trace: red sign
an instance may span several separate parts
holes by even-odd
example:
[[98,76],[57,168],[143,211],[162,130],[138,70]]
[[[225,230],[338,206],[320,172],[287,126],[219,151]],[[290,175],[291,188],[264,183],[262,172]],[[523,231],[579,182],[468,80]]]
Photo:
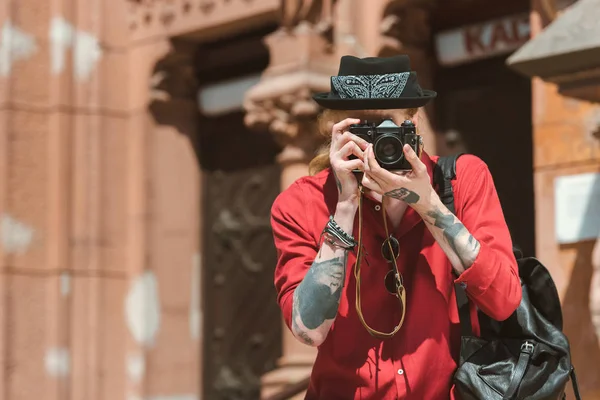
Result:
[[507,53],[514,51],[530,39],[529,19],[528,15],[524,14],[464,27],[441,33],[436,36],[436,49],[439,62],[443,65],[453,65]]

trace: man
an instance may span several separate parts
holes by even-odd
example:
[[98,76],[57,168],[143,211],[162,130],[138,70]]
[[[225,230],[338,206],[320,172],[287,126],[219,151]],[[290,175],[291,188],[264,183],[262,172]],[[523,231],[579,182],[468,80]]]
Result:
[[514,312],[521,300],[521,289],[510,237],[492,179],[486,165],[475,156],[465,155],[457,161],[457,179],[453,183],[456,201],[456,217],[442,204],[432,184],[436,157],[430,157],[416,145],[406,145],[401,149],[409,168],[397,169],[381,166],[394,151],[351,133],[355,124],[390,119],[398,126],[406,120],[418,127],[418,109],[436,96],[436,92],[421,89],[408,57],[403,55],[389,58],[342,57],[338,75],[331,78],[331,91],[313,98],[326,109],[321,118],[324,133],[331,137],[327,151],[317,156],[310,165],[315,174],[300,179],[279,195],[272,207],[272,225],[278,257],[275,275],[275,284],[285,321],[296,338],[306,344],[319,347],[306,399],[452,399],[452,379],[460,348],[460,330],[454,290],[455,281],[463,284],[474,305],[471,311],[475,322],[476,306],[494,319],[504,320]]

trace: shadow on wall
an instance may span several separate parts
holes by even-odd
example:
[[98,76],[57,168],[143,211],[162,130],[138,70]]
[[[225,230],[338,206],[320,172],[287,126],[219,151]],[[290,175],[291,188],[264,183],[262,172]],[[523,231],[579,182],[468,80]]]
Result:
[[[592,264],[592,253],[597,239],[590,239],[580,242],[561,246],[561,250],[572,250],[576,252],[576,256],[568,287],[563,300],[563,310],[564,332],[569,338],[571,346],[572,360],[575,367],[582,397],[588,400],[600,399],[600,341],[597,335],[597,329],[593,324],[590,307],[590,294],[593,271]],[[590,201],[587,206],[586,216],[600,213],[600,203]],[[580,232],[588,232],[594,222],[591,218],[584,218],[584,222]],[[600,189],[600,179],[596,179],[591,193],[598,193]],[[566,398],[574,398],[569,384]],[[600,229],[597,225],[594,229]]]
[[155,126],[154,131],[160,131],[161,125],[170,129],[175,128],[179,134],[188,139],[200,165],[199,145],[198,147],[199,138],[198,127],[200,123],[200,115],[196,107],[195,103],[188,101],[184,101],[175,99],[171,101],[154,101],[148,106]]

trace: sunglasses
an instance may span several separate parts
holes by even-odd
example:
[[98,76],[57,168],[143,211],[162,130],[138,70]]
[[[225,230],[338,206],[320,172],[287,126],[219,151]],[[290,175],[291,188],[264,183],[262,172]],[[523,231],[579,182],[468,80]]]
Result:
[[389,236],[382,244],[381,252],[383,257],[387,262],[392,264],[387,274],[385,275],[384,282],[386,289],[391,295],[397,295],[399,286],[403,286],[403,277],[397,270],[395,261],[399,255],[399,242],[395,237]]
[[399,243],[397,239],[393,236],[389,236],[388,238],[384,240],[382,244],[381,251],[383,258],[389,263],[393,263],[394,260],[398,258],[399,254]]

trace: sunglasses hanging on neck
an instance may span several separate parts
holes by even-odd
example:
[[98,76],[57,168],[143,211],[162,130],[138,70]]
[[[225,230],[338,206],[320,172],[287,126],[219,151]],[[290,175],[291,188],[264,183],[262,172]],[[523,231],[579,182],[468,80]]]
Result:
[[390,264],[390,271],[385,275],[384,283],[386,290],[398,298],[401,309],[401,318],[399,322],[392,331],[388,333],[375,330],[368,325],[362,313],[361,294],[361,278],[360,273],[364,252],[362,244],[362,228],[363,224],[362,209],[364,190],[363,186],[359,185],[359,205],[358,209],[359,217],[358,240],[356,259],[356,263],[354,269],[354,273],[356,281],[356,308],[359,319],[365,328],[372,336],[383,339],[391,338],[399,331],[403,324],[406,310],[406,292],[403,283],[403,279],[398,271],[396,259],[399,255],[399,244],[398,240],[389,234],[385,209],[385,202],[382,202],[382,213],[386,235],[386,239],[382,246],[382,255]]

